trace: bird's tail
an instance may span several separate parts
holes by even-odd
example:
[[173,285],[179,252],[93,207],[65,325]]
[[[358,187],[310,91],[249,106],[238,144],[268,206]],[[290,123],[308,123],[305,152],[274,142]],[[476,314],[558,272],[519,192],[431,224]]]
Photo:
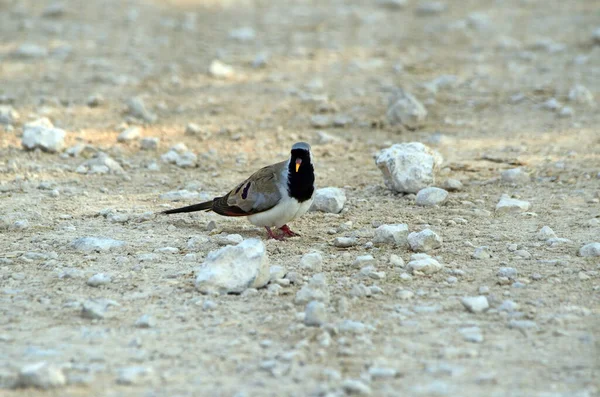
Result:
[[168,214],[183,213],[199,211],[206,210],[212,210],[213,200],[212,200],[210,201],[209,201],[184,207],[173,209],[168,210],[161,212],[164,214]]

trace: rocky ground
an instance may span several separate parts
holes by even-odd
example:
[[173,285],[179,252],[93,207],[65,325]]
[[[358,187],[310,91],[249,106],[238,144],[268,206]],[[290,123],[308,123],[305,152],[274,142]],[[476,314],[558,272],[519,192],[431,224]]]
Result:
[[[600,132],[600,32],[598,4],[587,0],[422,1],[418,0],[274,1],[44,1],[3,0],[0,9],[0,395],[331,396],[598,396],[600,360]],[[209,213],[157,216],[156,212],[223,194],[259,167],[286,159],[292,143],[302,140],[312,143],[319,187],[340,188],[323,191],[322,211],[313,211],[290,225],[303,236],[282,242],[265,239],[265,232],[240,219],[227,219]],[[417,162],[425,178],[410,189],[384,172],[407,147],[379,151],[405,142],[422,142],[428,155]],[[208,271],[246,264],[240,283],[217,287]]]

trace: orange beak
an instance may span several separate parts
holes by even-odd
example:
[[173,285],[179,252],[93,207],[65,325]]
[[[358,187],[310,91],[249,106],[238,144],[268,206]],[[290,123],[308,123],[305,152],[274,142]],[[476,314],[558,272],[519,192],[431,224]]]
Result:
[[296,172],[298,172],[301,165],[302,161],[301,159],[296,159],[295,166],[296,164]]

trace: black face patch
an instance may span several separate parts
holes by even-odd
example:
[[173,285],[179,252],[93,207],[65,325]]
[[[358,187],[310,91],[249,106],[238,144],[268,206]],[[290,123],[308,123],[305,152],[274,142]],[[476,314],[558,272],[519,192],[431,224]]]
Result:
[[[292,149],[288,172],[288,193],[299,202],[304,202],[312,197],[314,190],[314,182],[315,180],[313,164],[311,162],[310,153],[308,150],[300,149]],[[302,161],[297,173],[295,167],[295,166],[298,159]]]
[[242,199],[246,199],[248,195],[249,189],[251,185],[251,182],[248,182],[244,188],[242,192]]

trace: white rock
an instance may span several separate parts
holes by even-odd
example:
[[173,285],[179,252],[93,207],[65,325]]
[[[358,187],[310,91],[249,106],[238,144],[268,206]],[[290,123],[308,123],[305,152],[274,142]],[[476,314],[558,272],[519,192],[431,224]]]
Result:
[[407,239],[408,237],[408,224],[386,224],[380,226],[376,229],[374,234],[373,243],[378,244],[390,244],[400,246],[406,246],[408,243]]
[[148,378],[152,376],[154,372],[151,368],[145,367],[126,367],[128,368],[123,368],[118,371],[118,375],[116,380],[117,384],[124,385],[133,385],[145,382]]
[[502,214],[509,213],[514,213],[523,212],[529,210],[530,206],[529,202],[516,199],[513,199],[506,195],[502,195],[499,201],[496,206],[496,213]]
[[135,327],[140,328],[151,328],[155,327],[155,322],[154,318],[147,314],[143,314],[135,323]]
[[369,327],[363,323],[358,321],[348,320],[343,320],[338,327],[340,333],[348,333],[356,335],[365,333],[365,332],[373,327]]
[[492,255],[489,253],[488,248],[490,247],[484,246],[480,246],[475,249],[473,255],[472,253],[472,257],[475,259],[482,260],[491,258]]
[[160,141],[159,138],[153,137],[145,137],[147,138],[142,138],[140,142],[140,148],[143,150],[156,150]]
[[29,221],[25,219],[21,220],[18,220],[13,223],[9,228],[11,230],[25,230],[29,228],[30,226]]
[[361,267],[369,265],[374,264],[375,260],[373,256],[371,255],[359,255],[361,256],[357,256],[352,266],[356,268],[361,268]]
[[555,238],[557,237],[554,231],[548,226],[543,226],[537,234],[537,239],[541,241],[545,241],[549,239]]
[[319,211],[329,213],[339,213],[343,208],[346,201],[346,197],[344,189],[332,187],[316,189],[313,203],[311,207],[311,211]]
[[347,395],[366,396],[370,396],[372,393],[371,388],[361,380],[349,379],[343,381],[341,385],[342,388]]
[[140,137],[141,137],[142,130],[139,126],[136,126],[125,129],[117,138],[117,142],[126,142],[131,141]]
[[210,252],[206,259],[198,270],[195,285],[198,290],[203,293],[217,292],[222,294],[227,293],[241,293],[248,288],[261,288],[268,283],[270,277],[269,261],[264,243],[257,239],[248,239],[235,246],[226,246],[218,250]]
[[385,279],[386,275],[386,273],[382,271],[381,272],[377,272],[374,266],[366,266],[360,270],[360,275],[364,278],[369,278],[377,280]]
[[446,201],[448,197],[448,193],[446,190],[434,187],[429,187],[419,190],[416,196],[416,204],[423,206],[430,206],[441,205]]
[[250,27],[242,27],[230,31],[229,36],[232,39],[242,42],[247,42],[252,41],[256,38],[256,33],[254,29]]
[[125,241],[115,240],[110,238],[98,237],[83,237],[75,240],[71,243],[71,247],[77,250],[86,252],[95,251],[106,251],[119,248],[125,246]]
[[43,389],[47,389],[65,386],[67,382],[67,380],[62,370],[46,362],[39,362],[37,363],[27,365],[21,368],[18,375],[17,384],[18,387],[26,388],[33,387]]
[[498,311],[513,312],[517,310],[518,310],[519,306],[518,304],[511,300],[505,300],[497,309]]
[[229,245],[235,245],[240,243],[244,240],[242,236],[238,234],[227,234],[224,233],[217,235],[212,238],[218,245],[226,246]]
[[562,105],[559,101],[554,98],[550,98],[542,104],[542,106],[543,108],[548,110],[555,111],[562,107]]
[[409,300],[413,298],[414,297],[414,293],[412,291],[400,289],[396,293],[396,297],[401,300]]
[[480,343],[484,340],[483,336],[479,327],[467,327],[465,328],[461,328],[460,331],[465,341],[475,343]]
[[25,148],[31,150],[38,148],[44,151],[51,152],[57,152],[62,150],[64,146],[64,141],[66,134],[64,130],[54,127],[47,117],[25,124],[23,128],[22,145]]
[[98,319],[104,319],[107,308],[107,304],[105,302],[94,300],[88,300],[83,303],[82,307],[81,316],[84,318],[95,320]]
[[564,107],[559,110],[558,115],[558,116],[562,118],[568,118],[573,117],[574,113],[574,111],[571,107],[567,106]]
[[301,259],[299,264],[300,268],[311,271],[319,272],[322,271],[322,266],[323,260],[322,255],[318,252],[312,252],[304,255]]
[[412,254],[411,259],[407,265],[407,269],[412,273],[417,272],[428,274],[432,274],[437,272],[441,270],[443,266],[437,260],[426,254]]
[[157,120],[157,116],[151,112],[147,109],[143,100],[141,97],[131,97],[127,102],[128,113],[132,116],[143,120],[147,122],[152,123]]
[[409,0],[377,0],[377,5],[378,5],[385,8],[392,9],[400,9],[404,8],[407,4]]
[[459,180],[450,178],[443,182],[442,187],[448,191],[459,191],[463,189],[463,185]]
[[86,161],[77,168],[77,173],[88,174],[105,174],[107,173],[122,174],[125,172],[119,163],[103,152],[100,152],[95,155],[95,157]]
[[192,251],[198,251],[203,250],[206,248],[206,244],[208,244],[210,240],[207,236],[202,235],[198,235],[190,238],[187,243],[187,248]]
[[43,58],[49,55],[48,49],[32,43],[23,43],[13,52],[13,56],[20,58],[30,59],[39,58]]
[[197,192],[192,192],[184,189],[184,190],[171,191],[160,195],[159,199],[163,200],[174,201],[192,201],[198,199],[199,193]]
[[86,283],[89,286],[93,287],[97,287],[109,284],[111,282],[111,278],[109,275],[102,273],[98,273],[89,278]]
[[416,193],[420,190],[434,183],[434,171],[441,165],[443,160],[440,154],[432,150],[423,144],[416,142],[408,143],[396,144],[379,152],[376,157],[376,164],[383,174],[385,183],[387,187],[397,192],[408,193]]
[[489,305],[487,297],[480,295],[481,296],[469,297],[465,297],[461,299],[461,302],[465,308],[469,311],[473,313],[479,313],[484,311],[488,309]]
[[509,279],[516,279],[518,273],[516,269],[511,267],[501,267],[497,273],[498,278],[499,277],[505,277]]
[[270,275],[269,280],[272,282],[284,278],[287,272],[287,270],[283,267],[278,265],[274,265],[270,267],[269,272]]
[[403,259],[399,256],[395,254],[391,254],[389,260],[390,264],[395,267],[402,268],[405,266],[405,263]]
[[580,256],[585,257],[600,257],[600,243],[598,242],[592,242],[581,247],[579,253]]
[[578,84],[571,88],[569,92],[568,97],[569,101],[584,105],[593,106],[595,103],[594,95],[592,93],[588,88],[582,85]]
[[302,305],[306,304],[311,301],[315,300],[321,302],[328,303],[330,298],[329,290],[324,273],[320,273],[314,275],[307,284],[304,285],[296,294],[295,299],[295,303]]
[[413,232],[408,235],[408,242],[412,251],[416,252],[428,252],[435,249],[440,248],[442,244],[442,238],[430,229],[425,229],[420,232]]
[[220,79],[228,79],[234,76],[235,72],[233,67],[222,62],[218,60],[211,61],[209,68],[209,74],[213,77]]
[[20,117],[19,113],[11,106],[0,106],[0,124],[9,125],[11,125],[18,121]]
[[305,311],[304,324],[308,326],[319,326],[323,325],[326,321],[327,314],[325,304],[319,301],[310,301],[306,307]]
[[395,368],[381,367],[374,366],[369,368],[368,372],[370,376],[374,379],[385,379],[394,378],[398,376],[398,372]]
[[336,237],[334,240],[334,246],[338,247],[339,248],[348,248],[356,245],[358,240],[354,237]]
[[510,183],[520,184],[521,183],[526,183],[530,181],[529,175],[520,168],[516,168],[512,169],[504,170],[501,174],[501,178],[503,182]]
[[415,10],[415,14],[419,16],[429,16],[442,13],[442,12],[446,11],[448,7],[446,3],[441,1],[428,1],[424,2],[420,2]]
[[426,109],[423,104],[416,99],[412,94],[403,90],[400,90],[390,98],[387,113],[387,119],[391,125],[395,125],[400,124],[410,129],[414,129],[422,126],[428,114]]

